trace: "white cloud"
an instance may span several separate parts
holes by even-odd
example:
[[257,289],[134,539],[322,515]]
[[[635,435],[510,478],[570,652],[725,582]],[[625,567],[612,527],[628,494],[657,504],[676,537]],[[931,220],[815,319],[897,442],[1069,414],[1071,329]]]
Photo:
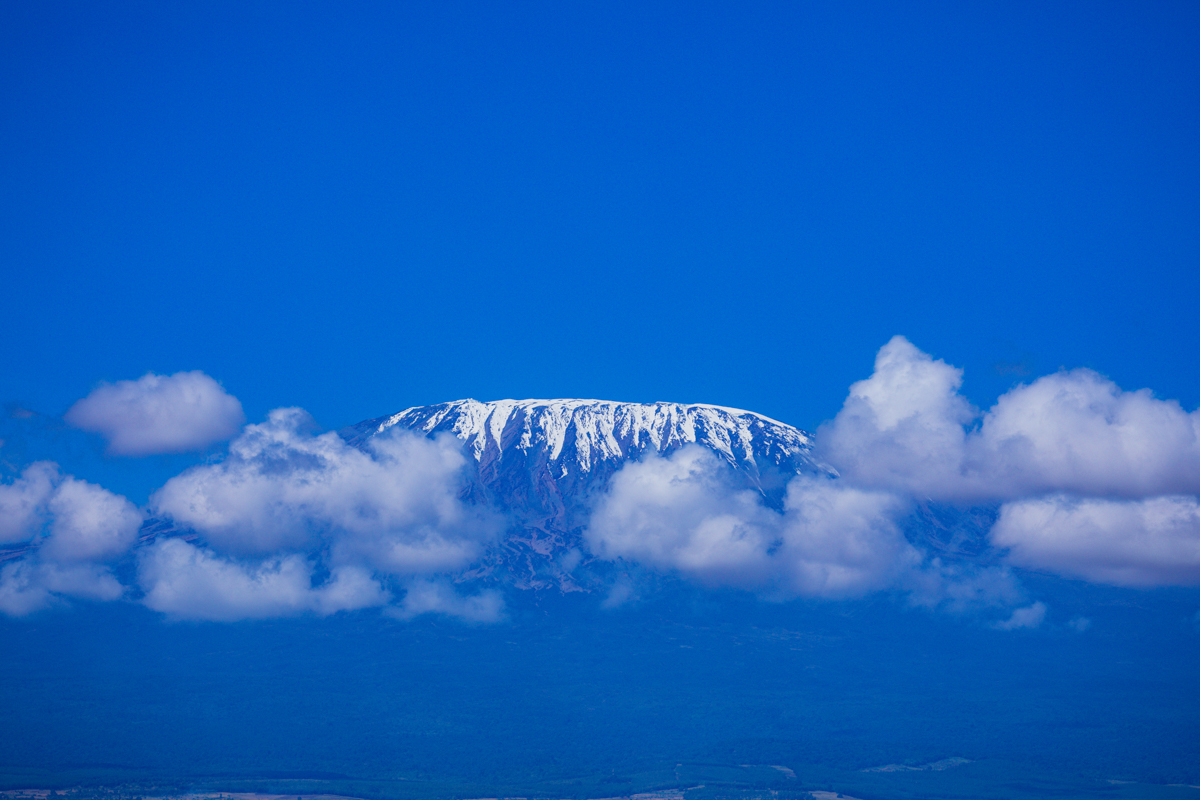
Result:
[[585,535],[592,552],[604,559],[624,558],[657,567],[677,570],[713,584],[760,585],[768,579],[770,567],[767,551],[774,535],[773,512],[763,506],[753,492],[730,490],[716,458],[705,448],[691,445],[666,458],[651,457],[625,466],[614,475],[607,495],[601,499],[593,513]]
[[820,454],[836,467],[843,477],[857,485],[937,496],[962,490],[967,424],[977,415],[975,409],[958,394],[963,371],[929,356],[898,335],[878,351],[872,377],[853,384],[843,407],[833,421],[820,427],[816,441]]
[[960,394],[961,371],[923,353],[899,335],[880,350],[872,377],[854,384],[843,408],[834,420],[819,429],[819,450],[850,483],[942,499],[1017,498],[1052,492],[1131,497],[1200,492],[1200,412],[1186,413],[1176,402],[1157,400],[1149,390],[1123,392],[1115,383],[1087,369],[1052,374],[1007,392],[981,419]]
[[1194,496],[1159,497],[1136,501],[1054,496],[1005,503],[990,536],[995,545],[1009,549],[1009,560],[1016,565],[1049,570],[1101,583],[1137,587],[1200,584],[1200,505]]
[[948,500],[1008,500],[990,535],[993,544],[1010,549],[1010,563],[1127,587],[1200,583],[1200,520],[1194,495],[1200,491],[1200,411],[1187,412],[1176,402],[1157,399],[1149,390],[1126,392],[1104,376],[1085,369],[1057,372],[1006,392],[987,413],[976,414],[958,392],[962,372],[920,351],[900,336],[881,348],[872,377],[854,384],[841,412],[819,431],[818,450],[853,485]]
[[33,565],[25,560],[14,562],[0,567],[0,611],[13,616],[22,616],[45,607],[53,602],[54,597],[41,581]]
[[1088,369],[1051,374],[1002,395],[983,419],[976,459],[987,464],[986,472],[1016,496],[1056,490],[1083,495],[1139,497],[1200,491],[1200,412],[1186,413],[1177,402],[1156,399],[1148,389],[1126,393],[1110,380]]
[[789,484],[785,505],[782,545],[774,555],[786,565],[788,587],[797,594],[823,596],[851,596],[894,585],[895,580],[917,566],[921,556],[906,541],[893,521],[906,505],[892,494],[858,489],[833,480],[811,477],[798,477]]
[[170,480],[151,500],[154,510],[202,533],[214,548],[237,554],[262,554],[310,546],[319,540],[329,542],[335,563],[361,563],[392,574],[416,574],[442,571],[463,566],[480,553],[483,544],[500,532],[500,519],[461,501],[457,495],[466,461],[459,442],[450,436],[432,440],[404,431],[373,438],[369,453],[350,446],[333,432],[313,437],[302,432],[308,418],[299,408],[273,410],[265,424],[251,425],[231,444],[228,458],[219,464],[195,467]]
[[25,468],[18,479],[10,484],[0,484],[0,544],[29,541],[38,533],[43,525],[47,502],[59,477],[58,465],[46,460],[32,464]]
[[240,402],[228,393],[212,378],[198,370],[165,376],[149,373],[136,381],[128,380],[102,385],[74,404],[65,415],[66,421],[75,427],[100,434],[109,440],[109,451],[115,454],[137,456],[198,450],[235,435],[245,418]]
[[468,622],[489,623],[501,620],[504,614],[504,602],[497,590],[486,590],[474,595],[460,595],[446,582],[419,578],[409,584],[404,598],[399,607],[391,611],[393,615],[406,620],[427,613],[436,613],[458,618]]
[[53,562],[36,564],[35,568],[42,585],[51,592],[67,596],[98,601],[110,601],[120,598],[126,590],[104,565],[89,563],[59,564]]
[[[175,539],[165,540],[148,549],[139,560],[139,580],[148,606],[175,617],[197,619],[261,618],[306,613],[322,614],[386,604],[391,598],[373,574],[426,575],[466,566],[502,530],[502,519],[458,499],[467,461],[459,442],[451,436],[432,440],[403,430],[373,439],[368,452],[349,446],[335,432],[314,436],[304,432],[310,421],[300,409],[278,409],[262,424],[248,426],[232,444],[224,462],[195,467],[172,479],[151,498],[153,510],[203,534],[208,548]],[[497,617],[503,608],[498,593],[461,597],[440,583],[413,581],[396,613],[406,617],[431,611],[483,622]],[[314,587],[314,563],[299,552],[319,549],[333,570],[328,581]]]
[[56,463],[44,461],[29,465],[12,484],[0,485],[0,543],[31,542],[40,543],[39,554],[42,559],[54,561],[87,561],[104,560],[120,554],[133,545],[143,516],[131,502],[94,484],[61,474]]
[[105,560],[117,556],[129,549],[136,540],[143,515],[130,501],[99,486],[67,476],[54,492],[47,505],[51,515],[48,539],[41,545],[40,554],[42,558],[61,562]]
[[104,566],[93,564],[76,564],[64,565],[41,562],[28,558],[5,565],[0,571],[0,612],[15,616],[22,616],[53,605],[63,596],[100,601],[111,601],[123,596],[125,589]]
[[835,481],[801,476],[790,483],[783,514],[767,508],[756,493],[732,489],[726,466],[705,448],[692,445],[667,458],[651,457],[625,466],[614,475],[608,493],[599,500],[584,534],[590,549],[601,558],[630,560],[661,569],[675,570],[704,584],[732,586],[783,594],[834,597],[850,596],[891,585],[899,573],[914,566],[920,558],[896,528],[892,518],[902,505],[895,497],[884,493],[859,490]]
[[995,628],[1002,630],[1031,629],[1039,627],[1044,620],[1047,608],[1043,602],[1038,601],[1027,607],[1015,609],[1007,620],[994,624]]
[[134,544],[143,517],[129,500],[95,485],[61,474],[56,463],[38,462],[27,467],[15,483],[0,486],[0,541],[29,543],[30,547],[24,557],[0,569],[0,612],[19,616],[52,605],[62,596],[102,601],[118,599],[125,590],[102,562],[119,557]]
[[153,609],[181,619],[230,620],[284,616],[312,613],[327,615],[341,611],[383,605],[391,598],[383,587],[364,570],[352,566],[335,569],[326,583],[314,587],[312,564],[298,554],[276,556],[251,564],[225,558],[176,538],[156,542],[139,556],[139,582],[145,592],[144,604]]

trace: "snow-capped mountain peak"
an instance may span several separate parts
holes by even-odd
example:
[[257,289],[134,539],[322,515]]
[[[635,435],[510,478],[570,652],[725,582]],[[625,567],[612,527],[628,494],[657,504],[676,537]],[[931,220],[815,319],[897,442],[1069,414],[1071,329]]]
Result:
[[699,444],[712,450],[736,467],[756,469],[764,459],[776,468],[795,462],[797,468],[814,467],[809,457],[811,438],[804,432],[754,412],[705,404],[657,403],[629,403],[582,399],[477,401],[470,399],[407,409],[396,414],[359,423],[342,434],[354,445],[395,427],[432,434],[444,431],[456,434],[481,466],[511,451],[542,453],[546,461],[562,469],[591,473],[598,465],[636,458],[649,451],[665,455],[689,444]]

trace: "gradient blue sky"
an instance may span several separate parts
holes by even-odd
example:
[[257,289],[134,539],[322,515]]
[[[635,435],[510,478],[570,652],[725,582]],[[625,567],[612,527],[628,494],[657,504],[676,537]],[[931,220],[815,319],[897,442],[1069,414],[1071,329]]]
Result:
[[966,371],[965,394],[984,407],[1012,384],[1064,367],[1093,366],[1129,390],[1146,386],[1193,409],[1200,401],[1200,323],[1200,5],[1188,3],[328,3],[108,3],[7,3],[0,7],[0,258],[4,273],[0,399],[56,416],[100,382],[198,368],[222,381],[254,422],[275,406],[300,405],[331,429],[413,405],[453,399],[570,396],[714,403],[749,408],[810,429],[836,413],[851,382],[869,375],[876,350],[896,333]]

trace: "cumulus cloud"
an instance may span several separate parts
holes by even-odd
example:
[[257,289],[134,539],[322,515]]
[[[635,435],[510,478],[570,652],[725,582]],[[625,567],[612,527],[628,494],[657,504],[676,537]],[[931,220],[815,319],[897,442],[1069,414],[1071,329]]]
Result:
[[[350,446],[335,433],[310,435],[311,421],[301,409],[277,409],[262,424],[250,425],[231,443],[224,461],[195,467],[168,481],[150,500],[153,511],[203,535],[204,546],[170,538],[147,549],[139,559],[139,580],[148,606],[178,618],[222,620],[315,613],[320,615],[387,604],[391,598],[377,574],[413,578],[396,613],[404,618],[434,611],[470,621],[489,621],[500,616],[503,604],[495,591],[464,598],[445,585],[419,578],[465,566],[502,530],[502,518],[458,498],[467,462],[460,443],[451,436],[429,439],[405,430],[374,438],[366,451]],[[329,565],[329,578],[319,579],[320,564]]]
[[984,418],[979,436],[983,451],[976,459],[991,461],[993,474],[1015,494],[1062,491],[1086,495],[1110,495],[1135,497],[1200,491],[1200,412],[1186,413],[1177,402],[1156,399],[1148,389],[1125,393],[1112,381],[1092,371],[1082,369],[1050,375],[1004,394]]
[[817,431],[817,451],[835,466],[842,476],[858,485],[936,496],[962,492],[966,433],[964,426],[976,417],[977,411],[958,393],[963,372],[920,351],[903,337],[897,335],[878,352],[872,377],[854,383],[840,413]]
[[393,615],[403,619],[409,619],[427,613],[441,614],[476,623],[498,622],[504,616],[504,604],[500,593],[494,590],[485,590],[475,595],[461,595],[445,582],[426,579],[416,579],[409,584],[404,598],[400,606],[392,611]]
[[791,596],[845,597],[890,585],[899,574],[919,561],[919,555],[905,540],[892,520],[902,505],[893,495],[863,490],[822,478],[796,477],[789,486],[783,514],[769,509],[755,492],[734,490],[726,472],[729,468],[707,449],[692,445],[666,458],[654,457],[628,464],[614,475],[608,492],[597,503],[585,533],[588,545],[601,559],[621,558],[680,573],[706,584],[765,590]]
[[1188,585],[1200,583],[1200,525],[1195,494],[1200,492],[1200,411],[1186,412],[1177,402],[1158,399],[1148,390],[1126,391],[1090,369],[1061,371],[1007,391],[987,412],[979,413],[959,393],[962,371],[929,356],[898,335],[879,351],[872,377],[854,384],[839,415],[819,430],[818,451],[852,485],[936,499],[956,501],[1007,500],[990,535],[993,544],[1008,549],[1010,563],[1122,586]]
[[145,605],[175,618],[222,621],[295,615],[309,612],[321,615],[386,604],[391,595],[365,570],[348,565],[335,569],[325,583],[314,585],[314,565],[298,554],[271,557],[251,564],[226,558],[177,538],[156,542],[139,557],[139,581],[145,592]]
[[88,482],[61,473],[53,462],[38,462],[27,467],[15,482],[0,486],[0,542],[28,544],[28,550],[23,558],[6,564],[0,572],[0,613],[23,615],[44,608],[65,597],[105,601],[120,598],[125,590],[104,563],[125,554],[135,541],[143,517],[129,500]]
[[44,522],[47,502],[60,476],[57,465],[46,460],[32,464],[25,468],[19,478],[8,484],[0,484],[0,544],[6,544],[27,541],[37,534]]
[[52,520],[49,527],[49,536],[40,549],[43,558],[61,562],[105,560],[123,553],[135,542],[143,515],[130,501],[99,486],[67,476],[57,488],[47,504]]
[[858,485],[942,499],[1008,499],[1052,492],[1129,497],[1200,492],[1200,412],[1187,413],[1175,402],[1156,399],[1148,389],[1127,393],[1105,377],[1086,369],[1058,372],[1007,392],[981,417],[959,393],[962,371],[934,359],[898,335],[879,351],[872,377],[854,384],[838,417],[819,430],[818,451],[848,480]]
[[263,554],[328,542],[336,563],[361,563],[391,574],[431,573],[461,567],[478,555],[484,543],[500,532],[501,520],[460,500],[458,494],[466,461],[458,441],[449,436],[432,440],[402,430],[372,439],[369,452],[349,446],[334,432],[312,437],[304,432],[309,419],[299,408],[272,411],[266,424],[251,425],[231,444],[228,457],[221,463],[195,467],[170,480],[151,500],[153,510],[203,534],[215,549],[240,555]]
[[39,555],[44,559],[63,562],[104,560],[123,553],[134,543],[143,515],[130,501],[99,486],[61,473],[55,463],[42,461],[30,464],[12,484],[0,484],[0,543],[30,542],[36,540],[40,545]]
[[1005,504],[991,534],[993,544],[1009,549],[1009,561],[1020,566],[1049,570],[1107,584],[1136,587],[1200,584],[1200,503],[1192,496],[1171,496],[1129,501],[1056,495]]
[[128,380],[100,386],[69,409],[65,417],[68,423],[81,429],[100,434],[109,440],[109,452],[120,455],[138,456],[199,450],[234,436],[245,419],[240,402],[224,391],[218,382],[199,370],[166,376],[149,373],[136,381]]

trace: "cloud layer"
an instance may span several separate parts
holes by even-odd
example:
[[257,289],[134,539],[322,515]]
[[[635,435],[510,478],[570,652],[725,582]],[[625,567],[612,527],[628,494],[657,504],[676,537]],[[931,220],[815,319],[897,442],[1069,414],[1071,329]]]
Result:
[[[1176,402],[1157,399],[1149,390],[1128,392],[1091,370],[1061,371],[1007,391],[986,413],[974,408],[960,392],[963,371],[929,356],[898,335],[879,350],[872,376],[853,385],[840,413],[817,432],[817,454],[837,469],[841,477],[832,481],[801,477],[790,483],[784,513],[773,512],[754,493],[734,490],[711,453],[697,448],[624,466],[596,507],[586,537],[595,555],[672,570],[706,584],[736,586],[791,595],[842,597],[891,586],[905,589],[916,604],[955,607],[1017,604],[1022,592],[1006,566],[970,570],[919,553],[897,533],[896,518],[917,499],[956,503],[1001,502],[1000,515],[989,536],[1012,566],[1043,570],[1101,583],[1139,587],[1200,584],[1200,412],[1186,412]],[[1037,627],[1047,611],[1037,602],[997,626],[1003,629]]]
[[150,373],[135,381],[127,380],[101,386],[73,405],[65,416],[66,421],[75,427],[102,435],[109,441],[109,452],[119,455],[139,456],[200,450],[210,445],[234,437],[245,418],[240,402],[228,393],[212,378],[198,370],[165,376]]
[[[903,590],[915,604],[960,609],[990,606],[1017,610],[995,627],[1008,630],[1041,626],[1048,609],[1024,596],[1012,568],[1043,570],[1100,583],[1134,587],[1200,584],[1200,416],[1145,390],[1128,392],[1091,370],[1060,371],[1008,391],[986,412],[975,408],[961,395],[962,372],[896,336],[879,351],[873,375],[853,385],[839,415],[819,429],[816,454],[835,466],[841,477],[799,476],[790,481],[782,510],[770,509],[758,493],[737,489],[729,465],[700,445],[626,464],[595,501],[583,540],[593,555],[677,573],[704,585],[744,588],[769,597],[846,598],[886,589]],[[430,439],[397,428],[356,449],[333,433],[313,435],[311,421],[301,409],[277,409],[263,423],[244,427],[221,460],[183,471],[153,495],[147,511],[196,535],[159,540],[141,549],[134,560],[143,603],[172,617],[213,620],[333,613],[382,605],[401,618],[436,612],[473,622],[495,621],[505,615],[501,596],[493,591],[461,595],[446,575],[478,561],[506,526],[497,513],[463,500],[468,458],[453,435]],[[24,557],[0,567],[0,611],[21,615],[73,597],[109,601],[131,593],[115,579],[111,566],[133,549],[145,513],[124,498],[37,461],[0,489],[0,545],[24,547]],[[240,405],[202,372],[143,378],[102,387],[70,410],[72,424],[106,434],[115,453],[142,454],[200,447],[233,435],[242,415]],[[920,500],[1001,504],[989,536],[1001,561],[986,568],[944,561],[906,541],[897,522]],[[617,605],[633,591],[622,583],[606,603]]]

